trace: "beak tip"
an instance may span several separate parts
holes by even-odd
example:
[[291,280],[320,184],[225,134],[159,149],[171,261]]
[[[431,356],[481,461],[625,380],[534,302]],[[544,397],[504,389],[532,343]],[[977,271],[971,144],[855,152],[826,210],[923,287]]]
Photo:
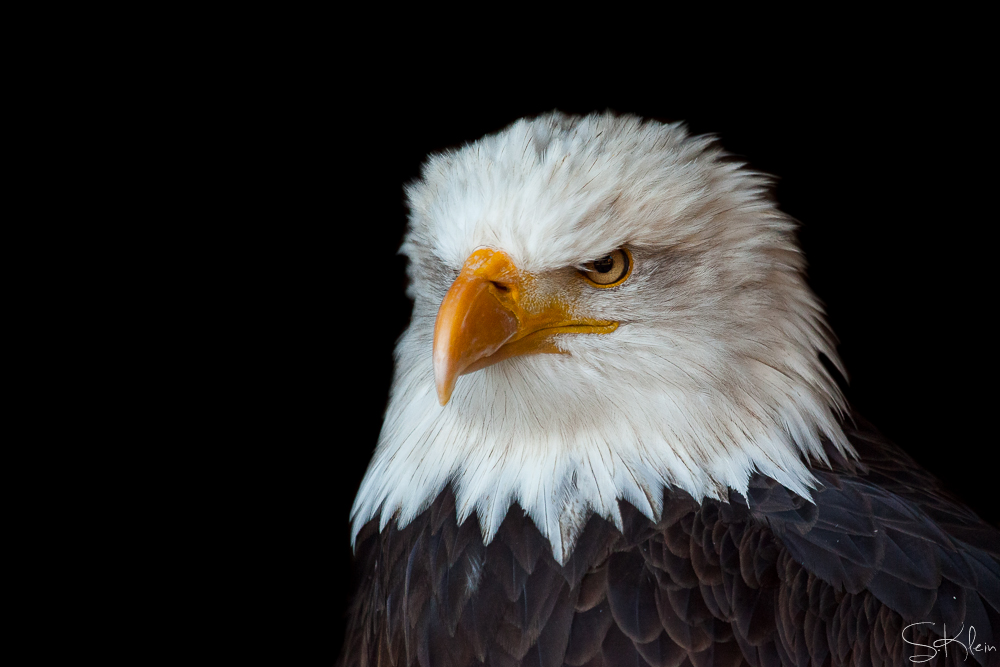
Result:
[[446,405],[450,399],[451,394],[455,383],[455,375],[452,366],[452,362],[447,353],[447,346],[437,346],[439,336],[435,335],[434,364],[434,375],[436,390],[439,402],[441,406]]
[[437,393],[439,402],[442,407],[446,405],[449,402],[452,391],[452,387],[445,384],[445,383],[437,382]]

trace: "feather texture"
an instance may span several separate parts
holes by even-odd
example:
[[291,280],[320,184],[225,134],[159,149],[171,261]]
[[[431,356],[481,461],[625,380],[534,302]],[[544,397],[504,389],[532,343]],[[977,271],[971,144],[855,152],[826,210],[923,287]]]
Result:
[[947,656],[932,644],[946,631],[968,645],[970,625],[982,647],[1000,644],[1000,552],[997,532],[948,495],[936,481],[859,417],[857,426],[844,429],[861,454],[858,463],[813,469],[821,484],[810,504],[767,477],[754,476],[746,499],[733,491],[728,502],[709,500],[699,504],[682,490],[665,493],[661,520],[653,523],[628,503],[621,503],[623,530],[597,515],[590,518],[574,552],[583,559],[560,565],[544,545],[540,531],[518,506],[511,509],[490,545],[461,535],[476,532],[474,517],[459,526],[450,487],[406,527],[378,530],[377,519],[366,525],[358,535],[359,566],[365,575],[352,614],[342,665],[521,665],[617,667],[627,665],[901,665],[936,653],[930,665],[999,664],[997,652],[969,651],[952,642]]
[[[805,283],[794,223],[768,196],[768,179],[731,159],[710,138],[689,136],[683,127],[610,114],[573,117],[555,113],[517,123],[467,146],[429,158],[418,181],[406,188],[411,217],[403,246],[414,304],[412,323],[397,345],[395,378],[379,443],[352,510],[353,534],[361,575],[342,662],[346,666],[566,665],[596,667],[655,665],[897,665],[926,658],[937,664],[996,664],[1000,658],[973,645],[964,656],[954,635],[974,630],[980,647],[1000,642],[1000,537],[859,417],[844,421],[848,408],[821,356],[843,372],[822,307]],[[543,322],[612,322],[613,330],[549,333],[552,354],[515,355],[457,378],[448,405],[440,406],[435,386],[435,316],[470,254],[483,248],[502,255],[513,286],[505,300],[559,315]],[[594,290],[578,269],[620,248],[628,250],[629,276],[611,288]]]
[[[407,188],[411,219],[401,252],[407,255],[414,310],[410,326],[397,345],[393,389],[378,447],[352,509],[355,535],[374,515],[404,528],[450,484],[460,523],[474,514],[488,545],[514,502],[529,514],[558,561],[564,564],[588,518],[595,513],[622,529],[617,500],[623,499],[652,521],[659,521],[664,487],[680,488],[696,499],[727,499],[728,488],[744,493],[752,472],[761,472],[805,498],[816,483],[802,459],[831,456],[821,443],[825,437],[837,457],[852,456],[835,415],[846,407],[835,382],[819,360],[820,353],[840,364],[819,303],[802,278],[804,261],[794,238],[795,223],[767,197],[768,179],[730,159],[710,138],[689,136],[684,127],[607,114],[575,118],[556,113],[517,123],[495,135],[427,160],[420,180]],[[619,322],[613,334],[557,336],[557,346],[567,354],[518,356],[459,378],[447,406],[438,405],[432,359],[434,321],[444,296],[470,254],[481,247],[503,250],[534,286],[578,316]],[[627,244],[634,259],[629,280],[614,289],[592,289],[581,282],[575,268]]]

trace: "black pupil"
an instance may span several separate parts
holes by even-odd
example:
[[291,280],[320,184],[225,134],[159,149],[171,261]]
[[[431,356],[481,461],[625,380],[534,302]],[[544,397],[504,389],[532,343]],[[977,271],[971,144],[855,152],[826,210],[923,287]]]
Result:
[[597,272],[602,273],[607,273],[613,268],[614,262],[610,255],[594,261],[594,267]]

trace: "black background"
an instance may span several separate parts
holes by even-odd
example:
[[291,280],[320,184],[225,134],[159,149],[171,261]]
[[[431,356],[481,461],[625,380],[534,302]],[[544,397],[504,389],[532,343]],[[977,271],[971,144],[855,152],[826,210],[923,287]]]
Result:
[[695,73],[682,78],[666,71],[630,82],[609,73],[553,87],[500,68],[468,77],[458,63],[440,62],[411,73],[368,75],[337,83],[345,105],[324,129],[333,150],[316,158],[334,171],[346,170],[320,186],[330,200],[317,217],[303,224],[301,263],[312,265],[304,294],[292,298],[293,309],[309,308],[308,325],[320,333],[316,361],[300,350],[293,358],[317,366],[297,389],[305,399],[296,414],[317,424],[306,444],[298,444],[287,484],[302,486],[315,560],[323,567],[319,589],[308,595],[329,611],[337,650],[354,581],[350,578],[349,509],[376,442],[390,387],[394,343],[408,323],[410,305],[404,294],[405,259],[397,255],[406,221],[402,185],[417,177],[424,156],[501,129],[517,118],[556,109],[577,114],[608,109],[669,121],[684,120],[694,133],[716,133],[724,148],[778,179],[775,194],[781,207],[802,223],[799,236],[808,261],[808,281],[825,305],[851,382],[844,388],[851,404],[991,523],[1000,519],[993,497],[1000,471],[992,456],[997,443],[990,434],[994,400],[992,238],[995,167],[985,162],[994,138],[980,90],[955,74],[960,63],[875,54],[805,66],[791,54],[749,71]]

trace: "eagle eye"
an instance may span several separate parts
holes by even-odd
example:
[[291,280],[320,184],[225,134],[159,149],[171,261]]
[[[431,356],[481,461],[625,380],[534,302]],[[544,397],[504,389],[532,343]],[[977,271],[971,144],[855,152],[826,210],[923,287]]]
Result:
[[631,273],[632,259],[630,252],[623,247],[601,258],[584,264],[582,274],[593,286],[604,288],[613,287],[625,282]]

